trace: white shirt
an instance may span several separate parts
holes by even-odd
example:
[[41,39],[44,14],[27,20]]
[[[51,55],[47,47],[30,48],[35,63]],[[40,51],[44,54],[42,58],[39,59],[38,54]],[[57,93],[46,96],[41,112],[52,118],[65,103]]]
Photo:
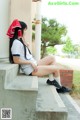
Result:
[[[24,47],[22,43],[18,40],[16,38],[16,41],[15,39],[11,48],[12,55],[15,56],[19,56],[20,58],[20,59],[24,60],[29,60],[33,62],[33,63],[37,65],[37,63],[35,59],[33,57],[29,52],[27,46],[26,49],[26,57],[25,59]],[[24,66],[22,63],[21,67],[24,68],[30,66],[26,64]],[[27,58],[28,59],[26,59],[26,58]]]

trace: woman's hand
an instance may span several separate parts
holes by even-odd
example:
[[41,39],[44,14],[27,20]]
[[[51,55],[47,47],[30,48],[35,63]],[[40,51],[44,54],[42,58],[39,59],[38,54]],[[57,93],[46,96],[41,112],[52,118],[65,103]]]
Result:
[[35,72],[39,71],[38,70],[37,65],[35,65],[35,64],[31,62],[32,67],[33,67]]

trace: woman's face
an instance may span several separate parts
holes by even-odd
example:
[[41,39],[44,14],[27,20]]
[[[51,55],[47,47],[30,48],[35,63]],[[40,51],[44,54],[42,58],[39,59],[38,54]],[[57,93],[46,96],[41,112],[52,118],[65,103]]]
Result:
[[23,31],[23,35],[25,38],[27,29],[26,27]]

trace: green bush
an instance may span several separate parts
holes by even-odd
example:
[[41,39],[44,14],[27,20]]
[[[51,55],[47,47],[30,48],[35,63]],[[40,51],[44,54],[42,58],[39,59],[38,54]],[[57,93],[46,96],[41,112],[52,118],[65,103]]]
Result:
[[55,54],[57,52],[56,48],[52,47],[47,47],[46,52],[48,54]]

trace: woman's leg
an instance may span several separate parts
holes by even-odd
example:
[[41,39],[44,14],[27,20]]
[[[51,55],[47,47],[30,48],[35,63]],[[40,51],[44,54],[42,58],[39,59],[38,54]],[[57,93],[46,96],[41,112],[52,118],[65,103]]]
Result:
[[[58,65],[56,63],[55,56],[51,55],[49,55],[43,58],[44,59],[39,60],[38,65],[55,65],[53,64]],[[53,73],[50,74],[49,72],[49,80],[53,81],[55,78],[57,80],[60,85],[61,85],[60,76],[60,72],[57,68],[57,70],[54,70]]]
[[40,77],[54,73],[58,70],[58,67],[54,65],[40,65],[42,66],[38,66],[38,71],[37,72],[33,71],[32,74],[32,75],[36,76],[40,76]]
[[[55,65],[56,63],[55,57],[53,55],[49,55],[39,60],[38,65],[41,65],[39,66],[44,65]],[[52,74],[53,74],[54,77],[58,77],[59,75],[59,70],[57,69],[58,70],[54,70]]]
[[[58,66],[57,65],[54,57],[52,56],[48,56],[42,59],[38,62],[38,71],[36,72],[32,72],[33,77],[34,76],[38,76],[41,77],[45,75],[53,74],[55,77],[59,77],[59,73],[60,67]],[[54,80],[50,82],[50,81],[47,80],[47,82],[48,84],[53,85],[57,87],[58,87],[57,92],[62,93],[70,92],[71,90],[67,88],[62,86],[61,88],[61,84],[59,84],[55,81],[54,83]],[[59,81],[60,83],[60,78]]]
[[43,58],[38,61],[38,65],[49,65],[57,63],[56,62],[55,57],[53,55],[49,55]]
[[[52,74],[52,79],[50,79],[50,76],[49,77],[49,78],[46,82],[48,83],[46,84],[57,86],[55,87],[61,88],[61,84],[60,86],[59,83],[55,80],[54,80],[52,72],[53,73],[55,73],[56,69],[57,71],[57,66],[53,65],[45,65],[43,66],[38,66],[38,71],[37,72],[33,71],[32,74],[34,76],[36,76],[41,77],[46,75],[51,75]],[[58,67],[58,69],[59,69],[59,68]]]
[[[38,62],[38,71],[36,72],[32,72],[33,77],[34,76],[38,76],[41,77],[45,75],[53,74],[54,76],[58,78],[57,81],[58,81],[57,83],[54,79],[53,81],[47,80],[47,84],[52,85],[53,85],[58,88],[57,91],[57,92],[62,93],[70,92],[71,90],[65,87],[61,86],[60,78],[59,77],[59,73],[60,67],[58,66],[57,65],[55,60],[54,57],[50,56],[51,57],[47,56],[49,57],[44,58]],[[59,81],[59,85],[58,83]],[[51,58],[51,59],[50,60],[50,58]],[[49,65],[46,65],[47,64]],[[51,64],[52,64],[52,65],[51,66]]]

